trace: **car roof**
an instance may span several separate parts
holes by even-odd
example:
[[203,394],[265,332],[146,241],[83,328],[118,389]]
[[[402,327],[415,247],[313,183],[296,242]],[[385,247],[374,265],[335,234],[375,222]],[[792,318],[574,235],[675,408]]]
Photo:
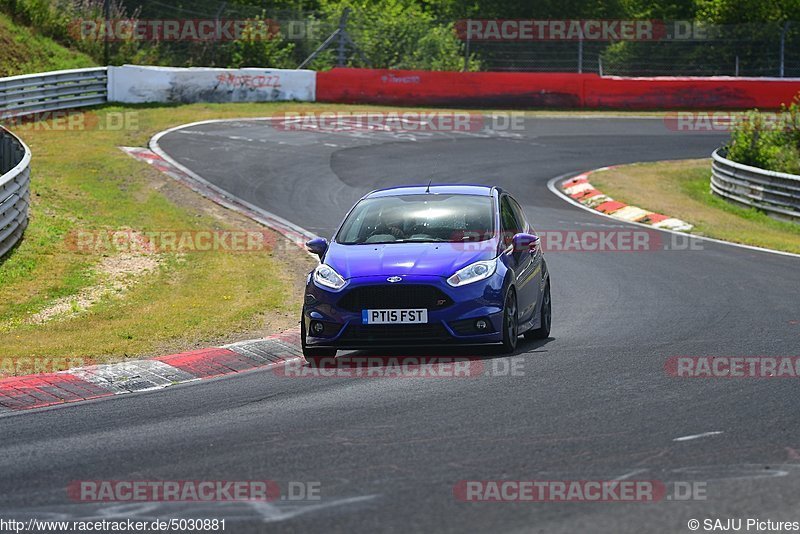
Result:
[[371,198],[403,195],[426,194],[447,194],[464,195],[493,196],[493,192],[499,188],[491,186],[476,184],[432,184],[429,186],[425,184],[393,187],[375,190],[365,196],[364,198]]

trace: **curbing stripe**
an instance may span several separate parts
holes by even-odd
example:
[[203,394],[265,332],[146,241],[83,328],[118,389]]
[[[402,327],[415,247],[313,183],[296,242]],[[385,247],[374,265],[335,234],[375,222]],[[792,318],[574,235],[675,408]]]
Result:
[[192,351],[164,357],[158,358],[159,361],[182,370],[196,378],[205,379],[243,371],[258,367],[253,362],[226,348],[210,348]]
[[601,204],[613,200],[605,194],[598,194],[582,201],[583,204],[592,209]]
[[20,377],[13,377],[0,380],[0,403],[6,411],[16,411],[43,407],[65,403],[92,399],[112,395],[112,393],[69,373],[49,373],[38,375],[31,375]]
[[660,222],[669,218],[668,216],[656,213],[649,213],[645,219],[638,222],[642,222],[644,223],[653,225],[656,223]]
[[156,360],[137,360],[113,364],[97,365],[74,369],[69,372],[86,381],[94,384],[115,394],[127,393],[161,388],[177,383],[193,379],[193,376],[180,370]]
[[628,221],[637,221],[643,219],[651,213],[635,206],[627,206],[613,213],[612,216],[613,217]]
[[550,182],[559,182],[561,193],[582,205],[590,209],[619,220],[636,223],[649,225],[655,228],[681,232],[690,232],[694,226],[682,220],[664,215],[650,212],[636,206],[631,206],[615,200],[599,191],[589,182],[589,178],[592,174],[615,168],[615,166],[610,166],[588,171],[567,180],[554,179]]
[[267,365],[282,362],[291,359],[298,358],[301,354],[298,348],[284,343],[278,340],[254,340],[225,346],[243,357],[248,358],[256,362],[260,365]]
[[613,200],[609,200],[596,206],[594,209],[601,212],[605,213],[610,214],[627,206],[627,205],[621,202]]
[[596,189],[592,188],[579,193],[573,195],[569,195],[573,198],[581,202],[585,202],[589,200],[589,199],[598,195],[602,195],[602,193]]
[[281,365],[288,361],[301,360],[302,354],[299,345],[299,329],[295,328],[268,338],[244,341],[220,347],[202,349],[144,360],[137,360],[77,368],[62,372],[0,379],[0,416],[18,411],[76,402],[115,395],[165,388],[172,385]]
[[673,230],[678,231],[688,231],[692,229],[692,225],[683,221],[679,219],[673,218],[667,218],[657,223],[653,223],[652,226],[656,228],[661,228]]
[[565,188],[564,191],[567,194],[574,197],[576,195],[594,189],[590,183],[584,181]]

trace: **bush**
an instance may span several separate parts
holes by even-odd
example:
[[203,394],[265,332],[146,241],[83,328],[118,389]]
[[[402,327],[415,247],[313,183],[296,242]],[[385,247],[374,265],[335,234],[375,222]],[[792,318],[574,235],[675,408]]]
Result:
[[[231,68],[252,67],[275,68],[295,68],[296,64],[292,57],[292,53],[295,45],[285,41],[279,33],[265,35],[263,28],[258,28],[259,22],[252,19],[242,33],[241,39],[233,42],[231,46],[231,59],[226,63]],[[263,15],[261,20],[265,19],[267,15]]]
[[[352,9],[346,30],[373,68],[440,70],[461,70],[464,65],[463,43],[458,39],[452,22],[441,23],[419,3],[412,0],[389,0],[374,3],[362,0],[330,0],[322,5],[323,12],[332,26],[338,20],[344,8],[348,7]],[[470,61],[470,70],[479,70],[480,64],[473,56]],[[359,61],[355,61],[354,66],[368,66]]]
[[796,101],[776,115],[765,115],[756,110],[748,112],[734,125],[730,141],[726,146],[728,158],[739,163],[773,171],[795,174],[800,174],[800,104]]

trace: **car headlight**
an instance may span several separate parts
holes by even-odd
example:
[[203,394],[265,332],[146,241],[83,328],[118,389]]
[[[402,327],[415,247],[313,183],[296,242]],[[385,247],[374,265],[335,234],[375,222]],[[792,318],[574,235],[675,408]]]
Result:
[[313,276],[314,281],[319,285],[330,289],[339,290],[346,284],[346,281],[331,267],[323,263],[317,266],[314,271]]
[[487,278],[493,275],[496,270],[496,260],[479,261],[469,265],[461,269],[447,279],[447,283],[452,286],[456,287],[476,282]]

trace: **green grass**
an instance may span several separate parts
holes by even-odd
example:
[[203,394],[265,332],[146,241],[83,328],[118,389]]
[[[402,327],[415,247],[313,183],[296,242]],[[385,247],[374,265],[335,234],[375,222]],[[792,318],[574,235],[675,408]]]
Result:
[[0,13],[0,77],[56,70],[81,68],[96,66],[95,62],[87,55],[67,48],[44,36],[37,34],[35,29],[17,25],[5,14]]
[[[146,106],[130,109],[111,106],[88,112],[101,119],[109,113],[136,112],[140,128],[120,131],[89,130],[76,132],[49,130],[27,124],[16,132],[32,147],[33,159],[31,220],[22,243],[0,262],[0,358],[39,357],[53,358],[84,357],[97,362],[156,355],[281,331],[296,324],[303,275],[314,265],[310,257],[298,249],[249,252],[158,253],[158,268],[138,276],[122,295],[108,290],[83,310],[77,304],[83,294],[103,286],[106,276],[98,270],[102,262],[121,256],[112,250],[94,254],[70,249],[65,239],[75,230],[264,230],[252,221],[213,204],[146,165],[127,156],[117,147],[127,145],[144,146],[153,134],[167,127],[207,117],[270,115],[274,106],[199,106],[165,107]],[[40,324],[32,319],[62,301],[66,303],[66,313],[56,314]]]
[[711,169],[710,159],[647,163],[621,166],[592,175],[590,180],[599,190],[620,201],[646,209],[682,219],[694,225],[693,233],[734,242],[789,252],[800,253],[800,224],[773,219],[757,209],[740,207],[712,194],[709,185]]

